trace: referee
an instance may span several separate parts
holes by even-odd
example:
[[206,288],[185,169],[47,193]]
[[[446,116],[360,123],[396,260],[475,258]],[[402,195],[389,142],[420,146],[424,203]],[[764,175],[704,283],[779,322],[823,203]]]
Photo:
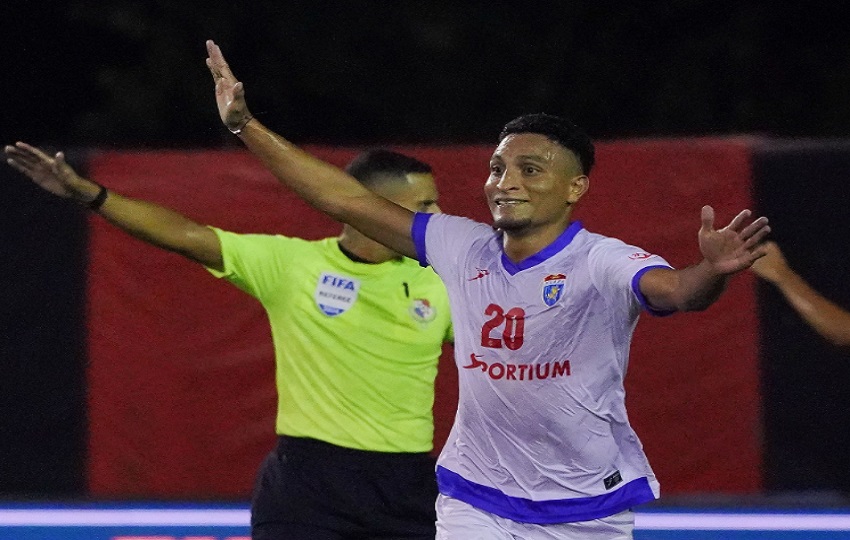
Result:
[[[251,529],[254,540],[299,540],[434,539],[436,480],[432,457],[434,382],[443,343],[452,339],[448,299],[440,278],[433,272],[375,242],[346,224],[338,237],[312,241],[278,235],[238,234],[199,224],[167,208],[121,195],[76,174],[59,152],[54,158],[23,142],[5,148],[8,163],[49,192],[88,207],[133,236],[204,265],[215,276],[225,279],[261,302],[269,318],[276,359],[276,384],[279,397],[276,424],[278,442],[260,467],[252,500]],[[429,165],[386,149],[361,153],[346,170],[372,191],[412,211],[437,213],[437,191]]]

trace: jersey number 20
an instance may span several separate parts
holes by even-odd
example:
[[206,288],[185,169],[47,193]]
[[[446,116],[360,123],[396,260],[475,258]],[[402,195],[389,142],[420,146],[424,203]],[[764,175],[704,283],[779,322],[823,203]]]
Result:
[[[490,348],[502,348],[503,346],[511,350],[516,350],[523,346],[524,332],[524,321],[525,311],[517,306],[506,311],[499,305],[491,303],[485,310],[485,315],[492,317],[483,324],[481,335],[481,342],[482,346]],[[504,325],[502,332],[502,338],[494,338],[490,335],[493,330],[502,326]]]

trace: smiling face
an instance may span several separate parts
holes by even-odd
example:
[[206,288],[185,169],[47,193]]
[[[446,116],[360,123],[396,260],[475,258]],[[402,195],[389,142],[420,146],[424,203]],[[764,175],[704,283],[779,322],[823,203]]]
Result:
[[490,174],[484,188],[495,226],[510,236],[525,236],[540,233],[553,239],[569,225],[572,206],[587,190],[589,183],[587,176],[583,174],[580,162],[574,153],[543,135],[534,133],[516,133],[505,136],[494,152],[490,162]]

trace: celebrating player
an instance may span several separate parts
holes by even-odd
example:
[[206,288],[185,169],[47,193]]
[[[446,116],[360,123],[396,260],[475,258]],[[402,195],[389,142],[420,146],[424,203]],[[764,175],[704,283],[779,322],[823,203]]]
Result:
[[399,252],[432,266],[446,284],[453,312],[461,395],[455,424],[438,461],[437,539],[516,539],[631,538],[634,518],[630,508],[658,497],[659,486],[626,415],[623,385],[631,337],[641,308],[655,314],[705,309],[720,296],[729,277],[749,267],[763,253],[760,243],[769,230],[766,217],[751,221],[748,209],[741,212],[725,227],[715,230],[713,208],[703,206],[698,241],[703,260],[679,271],[671,268],[663,259],[616,239],[589,232],[572,216],[575,205],[587,191],[595,154],[591,140],[568,120],[546,115],[527,115],[506,124],[490,162],[490,171],[484,187],[495,226],[449,215],[414,213],[370,192],[340,170],[313,157],[263,126],[247,109],[243,85],[234,76],[217,45],[209,41],[207,63],[215,83],[215,93],[221,119],[280,181],[319,209]]

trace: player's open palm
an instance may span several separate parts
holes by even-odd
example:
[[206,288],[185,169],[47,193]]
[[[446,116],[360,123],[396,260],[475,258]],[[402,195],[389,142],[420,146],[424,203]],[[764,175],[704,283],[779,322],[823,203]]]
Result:
[[216,101],[221,119],[225,126],[232,130],[239,129],[244,126],[251,117],[246,104],[243,84],[236,79],[224,58],[219,46],[209,39],[206,43],[208,55],[206,64],[212,74],[215,85]]
[[53,158],[37,148],[22,142],[17,142],[14,146],[8,145],[5,148],[7,163],[30,178],[35,183],[50,193],[66,198],[72,197],[80,183],[84,182],[66,162],[62,152],[57,153]]
[[745,224],[752,213],[748,210],[743,210],[725,227],[715,230],[714,225],[715,214],[713,208],[709,206],[703,206],[701,214],[702,225],[699,234],[699,245],[703,256],[719,274],[731,274],[750,267],[756,260],[766,254],[762,245],[763,238],[770,232],[767,217],[761,217],[748,224]]

